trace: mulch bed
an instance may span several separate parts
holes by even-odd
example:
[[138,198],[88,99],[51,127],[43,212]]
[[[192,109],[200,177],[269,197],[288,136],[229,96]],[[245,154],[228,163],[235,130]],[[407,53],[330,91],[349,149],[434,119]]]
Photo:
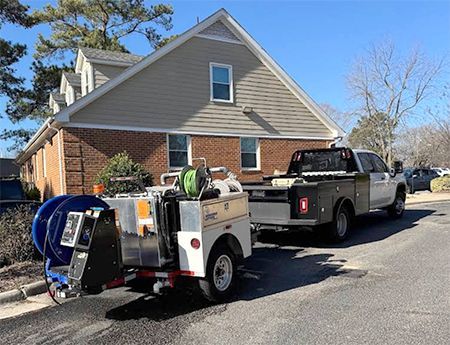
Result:
[[19,287],[22,285],[34,282],[43,279],[43,266],[42,262],[38,261],[27,261],[25,262],[17,263],[0,268],[0,292],[8,291]]

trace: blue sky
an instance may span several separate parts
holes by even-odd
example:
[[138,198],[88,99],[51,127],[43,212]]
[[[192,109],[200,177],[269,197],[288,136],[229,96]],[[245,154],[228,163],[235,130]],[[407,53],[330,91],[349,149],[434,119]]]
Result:
[[[345,110],[350,105],[345,85],[345,78],[355,57],[363,53],[370,44],[389,38],[404,52],[418,45],[431,57],[450,56],[450,1],[355,1],[229,1],[160,1],[173,4],[175,13],[173,19],[174,26],[170,34],[183,32],[195,24],[198,16],[202,20],[221,7],[225,7],[269,53],[318,103],[328,103],[339,109]],[[49,28],[43,25],[27,30],[4,24],[0,33],[2,37],[13,41],[27,44],[29,48],[29,55],[16,65],[19,73],[29,79],[35,40],[39,32],[45,36],[49,35]],[[144,55],[151,52],[151,48],[142,37],[136,35],[123,41],[131,52]],[[37,9],[55,1],[22,1]],[[5,150],[11,143],[0,140],[0,154],[13,155]],[[1,128],[15,128],[6,118],[0,118]],[[37,124],[26,120],[22,125],[29,128],[36,128]],[[0,111],[2,115],[6,102],[5,98],[0,98]]]

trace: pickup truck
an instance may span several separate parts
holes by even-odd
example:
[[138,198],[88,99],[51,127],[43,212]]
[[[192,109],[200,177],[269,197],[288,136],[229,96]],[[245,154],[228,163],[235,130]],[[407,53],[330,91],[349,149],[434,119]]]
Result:
[[354,217],[376,209],[386,209],[390,217],[398,218],[404,214],[406,193],[406,182],[402,172],[402,165],[400,161],[396,168],[389,168],[381,158],[373,152],[365,150],[354,150],[347,148],[332,148],[328,149],[300,150],[293,153],[287,172],[281,175],[264,176],[262,181],[243,183],[243,188],[249,195],[250,221],[255,231],[286,230],[312,230],[325,227],[331,240],[342,241],[348,237]]

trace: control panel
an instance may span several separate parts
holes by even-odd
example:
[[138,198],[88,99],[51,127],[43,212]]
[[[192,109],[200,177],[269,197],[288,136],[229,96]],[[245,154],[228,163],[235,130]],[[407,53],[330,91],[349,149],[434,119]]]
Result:
[[61,239],[61,245],[69,247],[75,247],[77,241],[83,246],[88,247],[90,239],[95,223],[95,218],[85,213],[81,212],[70,212],[67,217],[66,223],[64,229]]

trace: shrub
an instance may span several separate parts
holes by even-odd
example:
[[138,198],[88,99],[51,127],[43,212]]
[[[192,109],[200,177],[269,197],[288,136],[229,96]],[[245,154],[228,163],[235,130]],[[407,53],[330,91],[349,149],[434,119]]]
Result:
[[33,218],[35,213],[29,205],[20,205],[16,207],[8,209],[4,213],[0,215],[0,267],[17,262],[29,261],[35,257],[35,250],[31,233],[31,229]]
[[30,186],[26,188],[25,189],[26,198],[29,200],[40,201],[41,197],[41,194],[39,189],[35,186]]
[[432,180],[431,183],[431,190],[434,192],[442,192],[447,191],[445,192],[450,192],[450,175],[446,175],[446,176],[439,177]]
[[142,165],[133,161],[125,151],[117,154],[110,159],[107,164],[98,174],[95,180],[95,183],[103,183],[105,187],[105,195],[113,195],[121,193],[128,193],[138,191],[140,190],[139,185],[135,182],[131,181],[111,182],[109,178],[116,177],[127,177],[134,176],[141,180],[146,187],[152,185],[153,181],[152,175],[144,169],[143,165]]

